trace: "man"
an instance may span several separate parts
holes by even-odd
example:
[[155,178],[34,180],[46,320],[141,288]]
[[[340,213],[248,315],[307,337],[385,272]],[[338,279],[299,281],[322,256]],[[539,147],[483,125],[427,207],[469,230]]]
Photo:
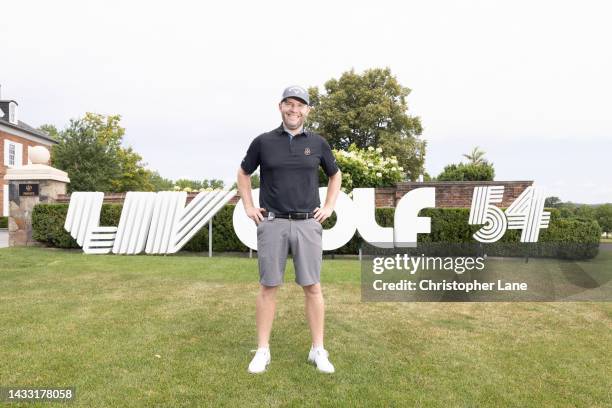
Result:
[[[327,141],[319,135],[304,129],[304,123],[310,111],[308,92],[303,87],[293,86],[284,90],[279,106],[282,122],[278,128],[258,136],[251,143],[238,171],[238,188],[247,214],[257,225],[258,259],[260,282],[260,288],[256,303],[256,321],[258,341],[258,348],[248,368],[250,373],[260,373],[265,371],[271,359],[269,341],[275,310],[277,289],[283,283],[285,267],[289,249],[292,253],[297,283],[302,286],[305,296],[305,310],[312,338],[312,345],[307,360],[315,365],[320,372],[333,373],[334,369],[323,346],[324,317],[324,304],[320,281],[320,271],[322,259],[322,222],[332,214],[341,184],[341,175]],[[250,174],[260,165],[260,184],[259,207],[254,205],[251,192]],[[329,177],[329,182],[325,204],[320,208],[318,170],[320,165]]]

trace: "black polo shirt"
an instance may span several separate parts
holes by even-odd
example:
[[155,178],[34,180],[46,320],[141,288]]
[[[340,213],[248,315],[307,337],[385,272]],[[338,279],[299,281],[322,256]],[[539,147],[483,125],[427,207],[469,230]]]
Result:
[[320,206],[318,169],[320,165],[328,176],[334,175],[339,170],[329,144],[322,136],[307,130],[290,138],[281,124],[278,128],[258,136],[251,142],[246,155],[240,165],[247,175],[253,173],[260,165],[260,183],[259,206],[275,213],[298,212],[312,212],[316,207]]

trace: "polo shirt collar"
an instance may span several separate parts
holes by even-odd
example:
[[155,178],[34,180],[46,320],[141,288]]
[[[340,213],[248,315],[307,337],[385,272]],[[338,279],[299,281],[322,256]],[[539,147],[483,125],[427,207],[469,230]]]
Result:
[[278,129],[276,130],[278,130],[280,134],[286,133],[292,136],[296,136],[301,135],[308,136],[309,132],[305,127],[302,127],[302,131],[299,133],[295,135],[291,134],[285,126],[283,121]]

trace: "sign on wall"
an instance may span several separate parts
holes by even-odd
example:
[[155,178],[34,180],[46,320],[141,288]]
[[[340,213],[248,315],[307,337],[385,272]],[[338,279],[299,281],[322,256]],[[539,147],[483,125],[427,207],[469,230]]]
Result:
[[[177,252],[235,195],[236,191],[219,190],[200,193],[186,206],[187,192],[127,192],[118,226],[100,226],[99,222],[104,193],[98,192],[76,192],[72,194],[64,227],[87,254],[136,254],[144,252],[148,254],[169,254]],[[411,190],[400,199],[396,206],[393,227],[380,227],[375,220],[375,188],[357,188],[352,191],[352,198],[340,191],[335,205],[336,223],[332,228],[323,231],[323,250],[332,250],[342,247],[358,232],[367,243],[384,248],[416,247],[418,234],[431,233],[431,218],[417,215],[423,208],[435,208],[435,187],[425,187]],[[522,230],[520,242],[537,242],[540,230],[548,227],[551,213],[544,211],[544,197],[531,185],[504,212],[494,205],[501,203],[504,191],[504,186],[485,186],[474,188],[468,224],[483,226],[472,236],[476,241],[487,243],[495,242],[502,238],[508,229]],[[257,251],[257,234],[255,222],[248,217],[241,199],[233,211],[233,224],[236,236],[248,247]],[[321,202],[325,201],[327,188],[322,186],[319,190]],[[259,201],[259,188],[252,191],[254,203]]]
[[37,183],[27,183],[23,184],[19,184],[19,196],[24,197],[35,197],[39,195],[39,184]]
[[208,192],[201,192],[186,206],[187,192],[128,192],[125,198],[118,226],[99,226],[100,216],[104,196],[103,192],[76,192],[72,193],[64,227],[84,250],[87,254],[106,254],[111,252],[115,254],[137,254],[143,251],[147,254],[169,254],[177,252],[235,195],[236,191],[217,190]]
[[[425,187],[411,190],[400,199],[396,206],[393,227],[380,227],[375,220],[375,188],[357,188],[352,190],[352,199],[345,192],[339,192],[335,209],[337,220],[335,226],[323,231],[323,250],[333,250],[343,246],[358,232],[365,241],[377,247],[388,248],[415,247],[418,233],[431,233],[431,218],[418,216],[419,212],[425,208],[435,208],[435,187]],[[469,225],[484,225],[472,237],[479,242],[490,243],[501,239],[507,229],[522,229],[521,242],[537,242],[540,229],[549,227],[550,212],[544,211],[544,198],[533,186],[528,187],[504,212],[493,204],[501,203],[505,186],[488,186],[474,188],[469,220]],[[241,199],[234,210],[233,221],[237,236],[245,245],[252,249],[257,250],[256,224],[246,216]],[[321,202],[325,201],[327,187],[320,187],[319,192]],[[254,202],[258,202],[259,189],[253,191]]]

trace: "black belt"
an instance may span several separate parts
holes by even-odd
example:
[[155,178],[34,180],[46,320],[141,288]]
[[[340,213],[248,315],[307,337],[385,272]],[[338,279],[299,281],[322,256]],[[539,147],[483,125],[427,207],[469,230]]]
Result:
[[277,218],[290,219],[303,220],[315,217],[313,212],[309,213],[304,212],[300,213],[300,212],[279,213],[263,211],[262,213],[266,218],[271,219]]

